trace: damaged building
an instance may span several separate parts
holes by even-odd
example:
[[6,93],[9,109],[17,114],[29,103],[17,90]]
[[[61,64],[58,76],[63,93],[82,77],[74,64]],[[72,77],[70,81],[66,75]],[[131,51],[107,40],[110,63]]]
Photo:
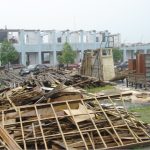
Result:
[[0,32],[0,40],[2,41],[6,39],[13,42],[13,44],[16,49],[20,54],[20,55],[19,59],[17,63],[25,65],[36,64],[48,64],[51,66],[56,66],[57,64],[57,57],[58,53],[62,50],[63,46],[64,43],[67,42],[72,46],[73,50],[77,51],[77,54],[76,63],[80,62],[82,59],[84,50],[91,49],[95,49],[109,47],[115,47],[119,45],[120,38],[119,34],[113,35],[109,32],[107,30],[105,31],[100,32],[95,30],[87,31],[82,30],[74,31],[66,30],[62,31],[50,30],[39,30],[7,29],[1,29]]

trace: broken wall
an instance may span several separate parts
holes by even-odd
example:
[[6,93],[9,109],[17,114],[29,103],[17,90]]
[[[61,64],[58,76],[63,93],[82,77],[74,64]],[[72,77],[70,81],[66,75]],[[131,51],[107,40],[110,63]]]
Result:
[[112,56],[104,56],[102,57],[103,71],[103,77],[105,81],[108,80],[109,80],[115,77],[114,64]]

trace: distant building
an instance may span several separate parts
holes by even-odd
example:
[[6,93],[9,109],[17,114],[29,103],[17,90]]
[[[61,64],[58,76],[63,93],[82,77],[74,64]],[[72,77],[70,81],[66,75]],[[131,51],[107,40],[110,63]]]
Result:
[[142,44],[144,43],[135,43],[131,44],[122,44],[120,48],[123,52],[123,60],[126,61],[129,59],[132,59],[136,58],[136,53],[150,54],[150,43]]
[[16,49],[20,54],[19,62],[17,62],[24,65],[35,64],[49,64],[53,66],[57,65],[57,58],[58,52],[62,51],[63,45],[66,41],[67,42],[71,45],[74,50],[77,51],[77,55],[76,62],[80,62],[82,59],[84,50],[91,49],[95,49],[109,47],[118,47],[120,41],[120,37],[119,34],[111,35],[107,30],[102,32],[98,32],[94,30],[89,31],[85,31],[81,30],[77,31],[63,30],[65,31],[47,30],[39,30],[7,29],[1,29],[0,32],[0,39],[3,40],[7,38],[8,40],[13,42],[14,46]]

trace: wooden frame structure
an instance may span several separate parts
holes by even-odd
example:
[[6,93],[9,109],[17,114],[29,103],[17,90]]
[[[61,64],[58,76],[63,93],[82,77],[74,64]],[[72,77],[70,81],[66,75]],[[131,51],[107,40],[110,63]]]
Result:
[[[18,107],[17,108],[17,113],[15,109],[4,110],[0,112],[0,117],[1,125],[13,138],[20,146],[21,148],[26,150],[31,149],[39,150],[42,149],[53,149],[51,150],[60,149],[72,150],[83,149],[89,150],[92,149],[94,150],[99,149],[119,149],[137,145],[146,144],[144,143],[150,144],[150,126],[141,122],[136,120],[133,115],[129,114],[125,109],[115,106],[111,98],[109,97],[105,97],[100,101],[98,100],[102,98],[96,98],[74,100],[61,102],[57,102]],[[80,104],[82,107],[82,112],[78,109]],[[65,113],[66,109],[70,114]],[[79,112],[75,114],[74,111]]]

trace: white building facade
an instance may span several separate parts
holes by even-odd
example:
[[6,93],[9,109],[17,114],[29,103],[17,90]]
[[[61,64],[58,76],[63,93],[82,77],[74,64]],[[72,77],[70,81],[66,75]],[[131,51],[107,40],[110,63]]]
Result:
[[144,43],[136,43],[132,44],[125,44],[127,45],[123,44],[120,49],[123,51],[123,59],[124,61],[128,61],[128,59],[135,59],[136,57],[136,53],[146,54],[150,54],[150,43],[142,44]]
[[57,61],[57,57],[58,53],[62,50],[64,42],[68,42],[77,53],[76,63],[80,62],[82,59],[84,50],[91,49],[95,49],[109,47],[118,47],[120,42],[120,35],[118,34],[112,34],[106,30],[106,31],[99,32],[95,30],[87,31],[81,30],[77,31],[63,30],[65,31],[47,30],[28,30],[10,29],[6,29],[4,30],[0,30],[0,38],[2,32],[7,32],[7,39],[13,42],[16,49],[20,54],[20,56],[19,63],[25,65],[25,66],[31,64],[48,64],[52,66],[56,66],[58,62]]

